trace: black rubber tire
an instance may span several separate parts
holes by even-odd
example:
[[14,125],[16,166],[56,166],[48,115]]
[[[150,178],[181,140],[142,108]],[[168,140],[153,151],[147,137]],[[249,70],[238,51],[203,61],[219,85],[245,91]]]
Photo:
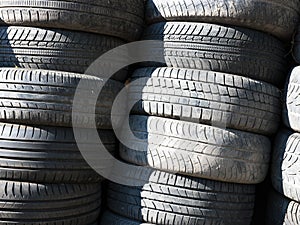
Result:
[[300,132],[300,78],[299,80],[300,73],[300,66],[299,66],[295,68],[294,68],[291,74],[287,80],[285,89],[283,105],[284,105],[283,110],[283,121],[286,126],[294,130],[295,131]]
[[103,215],[101,220],[100,225],[152,225],[154,224],[147,223],[143,223],[139,221],[135,221],[118,215],[113,213],[109,211],[106,211]]
[[140,140],[138,141],[132,140],[127,136],[128,132],[124,129],[122,134],[123,138],[130,146],[134,146],[134,149],[121,145],[120,148],[120,155],[126,161],[139,165],[149,166],[160,170],[220,181],[249,184],[254,184],[262,182],[265,179],[268,169],[271,145],[269,139],[264,136],[244,132],[235,130],[228,130],[211,126],[175,120],[156,117],[138,116],[130,116],[130,123],[133,132]]
[[101,198],[101,186],[98,184],[79,184],[75,185],[67,184],[47,184],[27,183],[7,181],[0,180],[0,185],[0,213],[0,223],[3,225],[11,225],[15,224],[26,225],[89,225],[94,224],[97,220],[100,212]]
[[255,194],[255,185],[242,185],[238,184],[217,182],[159,172],[157,172],[150,178],[149,182],[142,187],[129,187],[111,183],[108,188],[108,206],[111,211],[131,219],[160,225],[180,225],[211,225],[215,224],[230,225],[245,225],[250,224],[254,206]]
[[165,21],[206,22],[220,24],[225,24],[239,26],[262,31],[273,35],[286,41],[290,41],[297,25],[299,18],[300,4],[298,0],[246,0],[242,1],[238,0],[188,0],[148,0],[146,6],[146,19],[149,24]]
[[272,174],[271,176],[273,185],[276,190],[287,197],[300,203],[300,166],[298,162],[300,158],[300,133],[293,133],[287,130],[284,130],[279,133],[275,139],[275,141],[272,159]]
[[[96,107],[96,114],[89,111],[86,106],[93,103],[89,102],[90,97],[99,86],[104,84],[103,80],[99,78],[85,75],[62,72],[38,70],[7,68],[0,68],[0,121],[23,124],[36,125],[46,125],[72,127],[72,125],[83,128],[87,128],[92,127],[96,117],[96,127],[103,129],[108,129],[112,128],[111,117],[111,109],[115,97],[123,87],[121,83],[111,80],[107,82],[100,95]],[[85,82],[84,89],[82,88],[81,92],[85,91],[81,101],[82,107],[78,106],[81,111],[76,113],[76,123],[72,123],[72,111],[74,95],[79,82]]]
[[[26,126],[10,124],[0,123],[0,179],[22,181],[48,183],[77,183],[96,182],[102,180],[102,177],[99,175],[86,163],[77,147],[72,128]],[[115,137],[113,131],[107,130],[100,130],[99,133],[102,140],[108,150],[113,153],[115,149]],[[97,146],[96,142],[92,140],[89,129],[79,129],[82,135],[89,147]],[[101,166],[101,162],[105,163],[105,159],[99,159],[99,166]]]
[[297,202],[293,201],[274,191],[271,191],[269,195],[267,208],[266,225],[296,225],[300,224],[300,204]]
[[298,66],[300,63],[300,23],[297,28],[297,30],[294,38],[293,39],[293,57],[297,64]]
[[282,42],[267,34],[260,32],[244,28],[202,23],[172,22],[159,23],[149,26],[144,33],[143,39],[148,40],[160,40],[164,41],[164,55],[167,67],[198,69],[212,71],[230,73],[268,82],[274,84],[281,85],[286,75],[286,60],[284,57],[286,53]]
[[223,125],[224,127],[268,135],[276,133],[281,117],[281,94],[279,89],[270,84],[239,76],[208,71],[186,69],[168,68],[144,68],[136,71],[130,79],[139,83],[129,85],[129,102],[138,102],[131,111],[135,114],[145,114],[172,118],[211,125]]
[[86,32],[91,32],[118,37],[127,40],[132,41],[137,40],[140,36],[142,31],[144,14],[144,8],[143,1],[137,0],[112,0],[108,2],[104,0],[55,0],[51,1],[39,0],[30,0],[26,1],[22,0],[2,0],[0,3],[0,24],[42,27],[51,28],[56,28],[81,31]]
[[71,72],[84,73],[91,63],[105,52],[125,43],[123,41],[117,38],[112,37],[80,32],[74,32],[65,30],[51,29],[53,30],[30,27],[0,27],[0,67],[17,67],[35,69],[45,69]]

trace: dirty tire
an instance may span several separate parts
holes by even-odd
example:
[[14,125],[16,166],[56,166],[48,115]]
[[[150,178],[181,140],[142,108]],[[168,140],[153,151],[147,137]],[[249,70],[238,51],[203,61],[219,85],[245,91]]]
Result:
[[199,69],[211,71],[222,72],[245,76],[251,78],[268,82],[274,84],[281,85],[286,75],[286,60],[284,57],[286,53],[282,42],[271,36],[261,32],[238,27],[231,27],[213,24],[199,23],[175,22],[153,24],[145,30],[143,38],[146,40],[160,40],[164,41],[164,56],[168,67]]
[[273,185],[277,191],[289,198],[295,201],[300,202],[300,170],[300,166],[298,162],[300,158],[300,133],[293,133],[287,130],[284,130],[279,133],[275,139],[273,154],[272,165],[272,177],[271,175]]
[[296,0],[246,0],[242,1],[236,0],[217,0],[213,1],[207,0],[148,0],[146,6],[146,19],[148,24],[166,21],[206,22],[220,24],[225,24],[246,27],[250,29],[259,30],[273,35],[283,40],[290,41],[297,25],[299,17],[298,12],[300,9],[300,3]]
[[203,178],[221,181],[238,183],[253,184],[260,183],[265,179],[268,169],[270,149],[270,140],[264,136],[234,130],[219,128],[211,126],[181,121],[156,117],[138,116],[130,116],[130,122],[132,133],[141,140],[131,140],[126,129],[122,131],[123,140],[127,140],[128,147],[121,145],[120,150],[121,157],[126,161],[139,165],[148,166],[161,170]]
[[300,132],[300,81],[299,77],[300,73],[300,66],[299,66],[295,68],[294,68],[290,76],[287,80],[285,90],[284,96],[283,119],[284,124],[295,131]]
[[272,134],[276,132],[281,118],[281,107],[280,90],[273,86],[266,83],[239,76],[208,71],[186,69],[168,68],[145,68],[136,70],[131,79],[134,83],[129,86],[129,101],[134,103],[138,102],[131,111],[136,114],[145,114],[172,118],[211,125],[217,125],[240,130],[263,134]]
[[144,8],[143,1],[137,0],[123,0],[125,1],[113,0],[108,2],[103,0],[56,0],[52,1],[36,0],[30,0],[26,1],[22,0],[4,0],[0,2],[0,19],[2,24],[40,27],[51,28],[56,28],[81,31],[86,32],[91,32],[118,37],[126,40],[133,41],[139,38],[142,30],[144,13]]
[[293,201],[274,191],[272,191],[269,195],[267,208],[266,225],[295,225],[299,224],[300,218],[300,206],[298,202]]
[[[6,122],[35,125],[46,125],[72,127],[72,125],[79,127],[92,127],[96,120],[96,125],[98,128],[107,129],[112,127],[111,120],[111,110],[114,99],[123,86],[121,83],[112,80],[107,82],[100,95],[96,107],[96,114],[88,111],[85,107],[89,104],[94,104],[89,101],[90,97],[99,87],[104,85],[104,80],[96,77],[86,75],[63,72],[52,71],[8,68],[0,68],[0,121]],[[81,96],[81,107],[77,105],[81,110],[74,109],[74,123],[72,124],[72,111],[74,95],[79,82],[85,82],[87,85],[83,85],[85,94]]]
[[106,211],[102,217],[100,224],[101,225],[152,225],[154,224],[139,222],[141,221],[136,221],[120,216],[109,211]]
[[253,211],[255,196],[255,185],[242,185],[238,184],[217,182],[159,172],[156,172],[143,187],[131,187],[110,183],[108,190],[108,206],[110,210],[118,214],[134,220],[161,225],[166,224],[213,225],[211,224],[233,225],[231,224],[243,225],[250,224]]
[[88,33],[67,31],[68,30],[51,29],[53,30],[30,27],[13,27],[0,27],[0,67],[15,67],[35,69],[42,69],[64,71],[71,72],[84,73],[91,63],[104,53],[124,43],[125,42],[117,38]]
[[87,225],[95,224],[98,218],[100,212],[101,198],[101,186],[97,184],[46,184],[26,183],[0,180],[0,194],[1,204],[0,223],[4,225],[11,225],[15,224],[26,225]]
[[[77,183],[96,182],[102,179],[85,161],[77,147],[72,128],[46,127],[28,126],[0,123],[0,174],[0,179],[9,180],[49,183]],[[114,152],[115,144],[115,138],[112,130],[100,130],[99,133],[103,143],[110,152]],[[98,145],[90,137],[91,130],[87,129],[81,129],[78,131],[82,136],[81,140],[85,140],[89,147],[94,147]],[[101,165],[101,161],[106,159],[99,159],[99,165]]]

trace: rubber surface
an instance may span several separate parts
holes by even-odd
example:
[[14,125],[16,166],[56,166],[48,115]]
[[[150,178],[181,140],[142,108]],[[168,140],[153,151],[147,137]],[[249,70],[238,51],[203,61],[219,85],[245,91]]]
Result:
[[298,66],[300,63],[300,26],[298,26],[296,31],[295,33],[295,37],[294,37],[292,42],[293,46],[293,58],[296,62]]
[[265,178],[267,173],[271,147],[269,139],[264,136],[244,132],[235,130],[225,129],[194,123],[156,117],[138,116],[130,116],[130,123],[133,134],[140,140],[132,140],[128,135],[128,131],[124,129],[122,134],[123,140],[127,140],[128,147],[120,144],[120,155],[126,161],[139,165],[149,166],[161,170],[198,177],[221,181],[238,183],[253,184],[262,182]]
[[[46,125],[72,127],[73,126],[91,128],[96,116],[96,125],[98,128],[107,129],[112,127],[111,120],[111,110],[114,99],[118,92],[124,86],[120,83],[112,80],[107,82],[100,95],[96,107],[96,114],[88,111],[87,106],[93,104],[90,100],[91,96],[98,88],[104,85],[104,80],[99,78],[85,75],[61,72],[42,70],[19,69],[11,68],[0,68],[0,121],[32,125],[36,124],[41,125]],[[82,93],[81,100],[74,109],[74,122],[72,125],[72,118],[73,100],[79,82],[86,83],[80,87]],[[119,121],[113,121],[116,123]]]
[[133,109],[132,112],[136,114],[146,114],[156,116],[167,117],[199,123],[204,123],[210,125],[217,125],[240,130],[263,134],[274,134],[277,130],[281,117],[281,95],[280,90],[273,86],[266,83],[247,78],[234,75],[207,71],[171,68],[144,68],[136,70],[131,79],[133,83],[129,84],[129,101],[134,103],[138,102]]
[[100,224],[101,225],[152,225],[149,223],[143,223],[139,221],[135,221],[118,215],[113,213],[109,211],[106,211],[102,217]]
[[148,0],[146,7],[146,19],[149,24],[164,21],[208,22],[210,23],[234,25],[262,31],[273,35],[283,40],[290,41],[298,22],[299,18],[300,4],[298,0],[226,0],[213,0],[215,1],[206,0]]
[[268,211],[266,217],[266,225],[296,225],[300,223],[300,206],[298,202],[293,201],[274,191],[272,191],[269,196],[267,210]]
[[287,130],[282,130],[275,139],[273,154],[272,167],[272,177],[271,175],[273,185],[277,191],[285,195],[285,196],[298,202],[300,202],[300,177],[299,179],[300,171],[300,166],[298,162],[300,158],[300,133],[293,133]]
[[251,185],[244,185],[216,182],[160,172],[156,172],[151,178],[148,183],[141,187],[129,187],[116,184],[110,182],[108,193],[108,206],[110,210],[120,215],[143,222],[162,225],[166,224],[183,225],[210,225],[215,224],[230,225],[234,224],[241,225],[249,225],[253,214],[255,186]]
[[287,80],[284,94],[283,107],[283,121],[286,126],[296,131],[300,132],[300,101],[300,81],[299,77],[300,73],[300,68],[299,66],[294,68]]
[[[12,124],[0,123],[0,179],[9,180],[50,183],[82,183],[95,182],[102,179],[85,161],[77,147],[72,128],[68,128],[33,126],[25,126]],[[107,130],[100,130],[99,133],[103,143],[112,154],[115,149],[115,137],[113,131]],[[79,129],[82,144],[86,144],[87,151],[96,148],[97,144],[91,137],[91,130],[87,129]],[[106,159],[99,159],[99,166],[101,166],[101,162],[105,162]]]
[[202,23],[174,22],[154,24],[145,29],[143,39],[148,40],[159,40],[164,41],[164,49],[163,53],[168,67],[196,69],[200,69],[212,71],[230,73],[268,82],[274,84],[281,85],[286,75],[286,59],[283,57],[289,52],[284,49],[283,43],[271,36],[264,33],[239,27],[232,27],[213,24]]
[[108,2],[104,0],[46,0],[4,0],[0,2],[0,18],[2,25],[4,24],[22,26],[30,26],[50,28],[56,28],[89,32],[93,32],[113,36],[132,41],[137,40],[140,36],[142,30],[144,14],[144,8],[143,1],[137,0],[112,0]]
[[1,203],[0,223],[3,225],[11,225],[15,224],[26,225],[90,225],[96,222],[100,212],[101,196],[101,186],[98,184],[82,184],[78,185],[62,184],[45,184],[27,183],[7,181],[2,180],[0,183],[0,195]]
[[0,67],[15,67],[35,69],[45,69],[71,72],[84,73],[91,63],[104,53],[124,43],[125,42],[117,38],[89,33],[78,32],[74,32],[66,30],[52,29],[45,29],[33,27],[12,26],[8,27],[0,27]]

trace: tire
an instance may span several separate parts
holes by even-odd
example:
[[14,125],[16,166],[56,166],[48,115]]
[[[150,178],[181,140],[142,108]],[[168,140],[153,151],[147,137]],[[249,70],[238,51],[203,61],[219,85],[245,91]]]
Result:
[[295,68],[294,68],[291,74],[287,80],[286,85],[284,97],[283,117],[283,121],[286,126],[296,131],[300,132],[300,105],[299,107],[300,99],[300,81],[298,77],[299,77],[300,73],[300,66],[299,66]]
[[136,116],[130,116],[130,123],[133,132],[140,140],[133,140],[128,136],[128,132],[124,128],[122,134],[123,140],[127,140],[128,147],[120,145],[120,155],[125,161],[139,165],[148,166],[156,169],[203,178],[227,182],[250,184],[254,184],[262,182],[265,178],[268,170],[268,165],[271,145],[269,139],[263,136],[235,130],[227,130],[220,128],[199,124],[175,120],[156,117]]
[[131,220],[113,213],[108,211],[104,213],[101,220],[100,225],[152,225],[149,223],[144,223],[137,221]]
[[163,52],[167,66],[170,67],[196,69],[228,73],[249,77],[258,80],[262,80],[274,84],[281,85],[286,75],[286,60],[283,56],[287,53],[284,48],[282,43],[275,38],[261,32],[238,27],[231,27],[211,24],[201,23],[172,22],[154,24],[145,29],[143,39],[148,40],[160,40],[164,41],[164,50]]
[[217,182],[181,176],[160,172],[156,173],[149,182],[142,187],[129,187],[111,183],[108,188],[108,206],[110,210],[118,214],[134,220],[161,225],[181,224],[184,225],[210,225],[214,224],[225,225],[245,225],[250,224],[253,211],[255,196],[255,187],[252,185],[243,185]]
[[282,194],[291,199],[295,201],[300,202],[300,181],[299,174],[300,166],[298,165],[298,161],[300,158],[300,133],[293,133],[289,131],[285,130],[280,132],[277,136],[275,140],[273,156],[272,163],[272,182],[275,189]]
[[298,65],[300,64],[300,28],[298,25],[297,30],[295,33],[295,36],[293,42],[293,57],[296,62],[297,66]]
[[[72,125],[83,128],[90,128],[95,122],[95,113],[88,112],[87,105],[94,104],[89,101],[95,90],[104,84],[103,80],[99,78],[86,75],[52,71],[8,68],[0,68],[0,121],[13,123],[35,125],[44,125],[72,127]],[[114,98],[123,87],[121,83],[114,81],[108,81],[102,91],[96,106],[96,127],[103,129],[112,129],[111,114],[111,110]],[[72,123],[72,117],[73,101],[79,82],[87,84],[81,85],[82,93],[81,97],[83,99],[75,106],[80,108],[80,112],[74,108],[74,123]],[[117,124],[119,121],[113,121]]]
[[[103,179],[85,162],[77,146],[72,128],[46,127],[28,126],[0,123],[0,174],[0,179],[7,180],[12,180],[30,182],[53,183],[82,183],[97,182]],[[115,138],[112,130],[100,130],[99,133],[103,143],[108,150],[113,153],[115,148]],[[87,129],[81,129],[77,132],[81,132],[82,138],[86,140],[87,150],[93,149],[99,145],[91,138],[91,130]],[[99,165],[105,163],[105,159],[99,159]]]
[[300,218],[300,210],[299,212],[300,207],[299,203],[291,200],[278,193],[274,191],[272,191],[269,196],[268,203],[266,221],[266,225],[295,225],[299,224]]
[[51,30],[31,27],[13,27],[0,27],[0,42],[1,46],[0,51],[0,67],[14,67],[36,69],[44,69],[80,73],[84,73],[91,63],[105,52],[125,43],[122,40],[112,37],[86,33],[55,29]]
[[0,180],[0,187],[1,204],[0,223],[3,225],[11,225],[15,224],[26,225],[89,225],[94,224],[97,220],[100,212],[101,196],[101,186],[98,184],[79,184],[75,185],[65,184],[41,184],[6,181]]
[[144,68],[136,71],[131,78],[134,83],[129,85],[129,102],[138,102],[132,110],[133,114],[144,114],[156,116],[168,117],[187,121],[212,125],[217,125],[240,130],[269,135],[276,133],[281,117],[281,107],[280,90],[273,86],[266,83],[234,75],[207,71],[171,68]]
[[124,0],[126,1],[113,0],[109,2],[102,0],[62,0],[47,1],[41,0],[31,0],[27,1],[19,0],[5,0],[0,2],[0,17],[2,25],[6,24],[20,26],[30,26],[50,28],[56,28],[89,32],[113,36],[131,41],[137,40],[140,36],[142,30],[144,14],[144,8],[143,1],[137,0]]
[[259,30],[273,35],[286,41],[290,41],[295,29],[298,24],[300,4],[298,0],[247,0],[243,1],[235,0],[219,0],[215,1],[205,0],[174,0],[170,1],[166,0],[148,0],[146,6],[146,19],[149,24],[165,21],[207,22],[211,23],[232,25],[237,26],[246,27],[250,29]]

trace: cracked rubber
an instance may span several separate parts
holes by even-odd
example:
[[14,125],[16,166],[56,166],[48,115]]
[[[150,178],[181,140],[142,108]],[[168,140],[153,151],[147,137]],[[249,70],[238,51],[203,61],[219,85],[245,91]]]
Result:
[[[111,114],[111,110],[114,99],[118,92],[123,86],[120,82],[109,80],[104,87],[98,99],[96,106],[96,114],[87,110],[87,105],[94,104],[90,100],[96,89],[104,85],[104,80],[96,77],[85,75],[63,72],[52,71],[8,68],[0,68],[0,121],[14,123],[34,125],[45,125],[71,127],[73,125],[77,127],[86,128],[92,127],[95,121],[96,116],[96,127],[103,129],[112,129]],[[76,108],[73,109],[74,98],[79,82],[86,83],[81,86],[81,100],[77,103]],[[74,111],[74,119],[72,124],[72,108]],[[116,123],[119,121],[113,121]]]
[[138,221],[133,220],[120,216],[109,211],[106,211],[103,215],[101,219],[100,225],[152,225],[154,224],[146,223],[145,223]]
[[235,0],[216,0],[212,1],[208,0],[148,0],[146,6],[146,20],[148,24],[166,21],[206,22],[211,23],[232,25],[246,27],[250,29],[259,30],[273,35],[286,41],[290,41],[299,20],[300,2],[297,0]]
[[283,105],[283,121],[286,126],[294,130],[295,131],[300,132],[300,81],[299,77],[300,73],[300,66],[294,68],[286,82]]
[[221,181],[238,183],[253,184],[260,183],[265,179],[268,169],[271,145],[269,139],[264,136],[235,130],[219,128],[211,126],[176,120],[156,117],[138,116],[131,116],[129,122],[133,133],[139,140],[132,140],[128,131],[123,128],[122,134],[123,140],[127,140],[128,147],[120,145],[120,155],[126,161],[139,165],[148,166],[161,170],[203,178]]
[[129,84],[129,102],[138,102],[131,111],[135,114],[146,114],[156,116],[175,118],[181,120],[207,124],[210,125],[217,125],[240,130],[263,134],[274,134],[277,130],[281,116],[281,107],[280,90],[270,84],[239,76],[209,71],[171,68],[143,68],[135,71],[131,78],[132,84]]
[[1,24],[4,24],[20,26],[30,26],[50,28],[56,28],[81,31],[86,32],[92,32],[121,38],[126,40],[133,41],[138,39],[142,31],[144,14],[144,5],[142,0],[111,0],[108,2],[104,0],[54,0],[50,1],[40,0],[2,0],[0,3],[0,16]]
[[295,225],[300,224],[300,206],[299,202],[297,202],[293,201],[274,191],[271,191],[269,195],[267,209],[266,221],[266,225]]
[[11,225],[15,224],[26,225],[89,225],[96,224],[100,212],[101,198],[101,188],[100,184],[46,184],[28,183],[8,181],[0,180],[0,206],[1,210],[0,217],[0,223],[3,225]]
[[109,50],[121,45],[125,42],[117,38],[95,34],[55,29],[46,29],[31,27],[21,27],[12,26],[10,27],[0,27],[0,67],[14,67],[34,69],[44,69],[80,73],[84,73],[94,60]]
[[286,75],[286,60],[284,57],[287,53],[282,42],[271,36],[261,32],[238,27],[231,27],[213,24],[201,23],[175,22],[169,22],[154,24],[145,29],[143,39],[148,40],[159,40],[164,41],[164,48],[163,52],[167,67],[197,69],[228,73],[244,76],[278,85],[281,85]]
[[147,223],[151,223],[161,225],[167,224],[184,225],[230,225],[234,224],[241,225],[245,225],[250,224],[253,212],[255,197],[255,185],[246,185],[218,182],[170,174],[157,171],[143,187],[131,187],[110,183],[108,187],[108,206],[110,210],[125,217]]
[[300,177],[299,179],[300,171],[299,161],[300,157],[300,133],[293,133],[287,130],[283,130],[276,136],[275,140],[272,159],[272,177],[271,175],[273,185],[276,190],[287,197],[295,201],[300,202]]
[[[4,123],[0,123],[0,179],[21,181],[49,183],[79,183],[96,182],[102,180],[102,177],[95,172],[86,162],[78,149],[72,128],[66,128],[39,126],[28,126]],[[112,153],[115,151],[115,137],[113,131],[109,130],[99,130],[99,134],[105,147]],[[78,129],[81,139],[80,144],[86,144],[87,151],[91,150],[95,148],[100,150],[97,144],[92,137],[90,129]],[[99,166],[107,161],[105,159],[99,159]]]

